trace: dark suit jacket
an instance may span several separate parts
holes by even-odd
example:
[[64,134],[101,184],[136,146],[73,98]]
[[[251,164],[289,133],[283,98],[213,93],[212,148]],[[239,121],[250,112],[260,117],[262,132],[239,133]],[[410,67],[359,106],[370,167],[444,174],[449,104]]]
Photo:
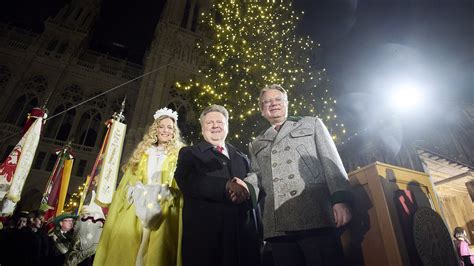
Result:
[[249,163],[247,157],[230,144],[226,143],[226,147],[229,153],[230,159],[216,151],[210,143],[204,141],[194,146],[182,148],[179,155],[175,175],[178,184],[184,196],[182,253],[183,265],[254,265],[258,263],[258,244],[254,221],[251,213],[250,204],[246,203],[235,205],[228,199],[225,188],[227,181],[233,177],[244,179],[249,171]]

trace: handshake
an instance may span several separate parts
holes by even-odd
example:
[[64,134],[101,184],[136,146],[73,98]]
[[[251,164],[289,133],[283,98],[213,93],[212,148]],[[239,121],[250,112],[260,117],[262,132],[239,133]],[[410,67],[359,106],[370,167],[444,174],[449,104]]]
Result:
[[250,195],[249,190],[246,183],[242,180],[237,177],[234,177],[228,181],[226,185],[226,190],[228,198],[235,204],[239,204],[249,199]]

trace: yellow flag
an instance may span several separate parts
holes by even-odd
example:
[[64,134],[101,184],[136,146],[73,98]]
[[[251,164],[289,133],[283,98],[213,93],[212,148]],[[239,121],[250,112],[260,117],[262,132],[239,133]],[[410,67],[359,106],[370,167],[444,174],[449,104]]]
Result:
[[66,197],[68,189],[70,178],[71,173],[74,159],[66,159],[64,165],[62,177],[61,182],[61,186],[59,194],[58,205],[55,216],[62,214]]

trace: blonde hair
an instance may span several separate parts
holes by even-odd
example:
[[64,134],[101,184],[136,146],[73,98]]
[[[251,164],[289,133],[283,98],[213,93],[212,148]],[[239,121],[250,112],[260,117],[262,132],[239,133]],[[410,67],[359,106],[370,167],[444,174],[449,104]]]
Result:
[[137,146],[128,160],[122,167],[122,171],[124,172],[128,169],[131,168],[133,172],[136,170],[140,160],[145,151],[153,145],[159,145],[159,140],[157,134],[160,122],[165,119],[168,118],[173,121],[174,129],[173,136],[171,140],[166,144],[165,149],[168,155],[172,154],[175,155],[179,152],[180,148],[185,145],[182,140],[181,134],[177,124],[177,121],[171,117],[166,115],[164,115],[157,118],[148,129],[141,142]]

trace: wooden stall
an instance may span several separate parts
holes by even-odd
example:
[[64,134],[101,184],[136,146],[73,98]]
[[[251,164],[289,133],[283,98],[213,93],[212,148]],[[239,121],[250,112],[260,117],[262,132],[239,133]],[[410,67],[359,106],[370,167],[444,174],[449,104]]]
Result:
[[353,220],[342,236],[343,243],[348,265],[456,265],[457,259],[450,235],[441,216],[441,209],[435,194],[433,185],[429,176],[425,173],[415,171],[382,163],[377,162],[350,173],[349,176],[355,199],[353,209]]

